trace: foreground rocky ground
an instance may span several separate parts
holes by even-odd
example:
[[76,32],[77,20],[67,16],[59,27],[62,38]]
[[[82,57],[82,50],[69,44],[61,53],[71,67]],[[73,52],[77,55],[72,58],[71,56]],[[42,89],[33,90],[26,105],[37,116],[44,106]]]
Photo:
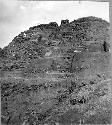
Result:
[[0,50],[2,53],[0,56],[1,61],[0,64],[0,70],[1,96],[1,119],[3,124],[10,125],[64,125],[91,124],[111,124],[112,109],[111,108],[111,85],[112,83],[110,75],[110,67],[109,63],[110,59],[109,44],[109,37],[108,33],[109,29],[109,24],[105,21],[101,19],[93,17],[85,17],[87,18],[82,18],[69,23],[68,20],[63,21],[59,27],[56,23],[52,23],[45,25],[41,25],[33,27],[15,37],[13,41],[6,47],[2,50]]

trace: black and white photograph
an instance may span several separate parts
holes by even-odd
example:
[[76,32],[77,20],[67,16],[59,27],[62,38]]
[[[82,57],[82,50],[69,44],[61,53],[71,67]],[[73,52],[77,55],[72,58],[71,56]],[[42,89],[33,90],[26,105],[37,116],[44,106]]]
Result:
[[1,125],[112,125],[112,92],[111,88],[112,84],[111,63],[111,52],[110,27],[110,9],[109,2],[105,0],[99,1],[80,0],[66,1],[56,1],[12,0],[0,0],[0,75],[1,97]]

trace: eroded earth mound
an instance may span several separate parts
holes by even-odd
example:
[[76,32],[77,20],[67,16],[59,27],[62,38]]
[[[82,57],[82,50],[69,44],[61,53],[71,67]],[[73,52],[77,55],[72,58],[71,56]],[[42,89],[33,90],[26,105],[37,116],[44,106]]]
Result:
[[12,40],[12,42],[7,46],[0,50],[0,60],[3,60],[0,62],[1,102],[1,107],[2,123],[9,125],[56,125],[97,124],[111,124],[111,115],[112,111],[111,106],[111,94],[110,90],[111,86],[110,69],[110,64],[109,37],[109,23],[99,18],[95,17],[85,17],[69,22],[69,20],[62,20],[60,27],[56,22],[52,22],[48,24],[43,24],[29,28],[29,30],[22,32]]

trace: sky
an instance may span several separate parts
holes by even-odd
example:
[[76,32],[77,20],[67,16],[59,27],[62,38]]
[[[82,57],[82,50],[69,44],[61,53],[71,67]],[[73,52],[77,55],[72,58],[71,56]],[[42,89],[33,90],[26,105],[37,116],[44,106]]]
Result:
[[29,29],[31,26],[35,26],[39,24],[43,24],[51,22],[57,22],[60,26],[61,20],[68,19],[71,21],[75,20],[81,17],[94,16],[104,19],[109,22],[109,2],[101,2],[83,1],[79,2],[79,1],[38,1],[29,1],[11,0],[0,0],[0,47],[2,48],[8,45],[13,39],[16,36],[20,33],[24,31]]

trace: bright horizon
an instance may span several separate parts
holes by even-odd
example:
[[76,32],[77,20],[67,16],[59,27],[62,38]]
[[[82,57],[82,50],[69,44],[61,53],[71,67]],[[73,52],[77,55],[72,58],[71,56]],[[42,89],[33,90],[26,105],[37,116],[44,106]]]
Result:
[[19,33],[29,29],[31,27],[36,25],[41,24],[52,22],[57,22],[59,26],[61,22],[61,20],[67,19],[70,21],[74,21],[72,20],[80,18],[82,17],[93,16],[101,18],[109,22],[109,2],[103,2],[81,1],[79,4],[79,1],[36,1],[29,1],[5,0],[0,0],[0,47],[2,48],[6,46],[12,41],[14,37],[18,35]]

